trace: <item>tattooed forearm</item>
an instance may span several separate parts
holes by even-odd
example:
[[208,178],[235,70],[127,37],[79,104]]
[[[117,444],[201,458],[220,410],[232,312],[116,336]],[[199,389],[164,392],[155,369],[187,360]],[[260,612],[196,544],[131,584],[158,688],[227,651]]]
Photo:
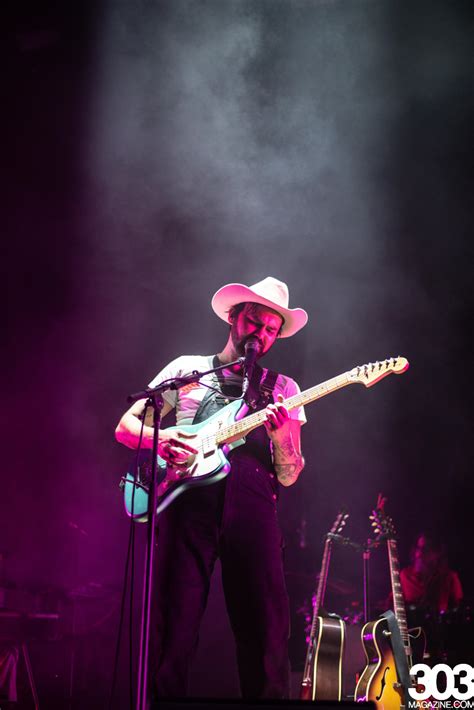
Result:
[[297,479],[304,466],[304,460],[301,454],[295,448],[291,435],[278,442],[273,441],[273,450],[274,466],[278,479],[282,485],[288,486],[293,484]]
[[291,437],[287,437],[275,447],[279,449],[281,454],[286,458],[292,460],[298,455],[296,451]]
[[280,483],[285,486],[289,486],[295,483],[304,465],[304,461],[303,457],[299,456],[298,459],[299,459],[297,463],[285,464],[279,464],[275,463],[274,466],[276,474]]

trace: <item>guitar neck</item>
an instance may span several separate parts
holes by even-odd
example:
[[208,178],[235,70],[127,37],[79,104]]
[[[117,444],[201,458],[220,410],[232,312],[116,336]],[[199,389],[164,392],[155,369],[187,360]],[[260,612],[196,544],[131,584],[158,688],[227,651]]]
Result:
[[[284,400],[283,404],[288,411],[310,403],[324,396],[353,383],[349,371],[342,374]],[[217,444],[223,444],[236,438],[244,436],[254,429],[262,425],[266,420],[265,410],[260,410],[221,429],[218,433],[216,438]]]
[[397,545],[395,539],[389,539],[387,542],[388,550],[390,571],[392,591],[394,606],[394,612],[400,631],[406,655],[411,658],[411,649],[407,623],[405,605],[400,580],[400,568],[397,549]]
[[319,580],[316,592],[315,602],[313,608],[313,616],[310,634],[310,640],[313,641],[315,639],[317,631],[317,621],[321,607],[323,606],[326,589],[330,558],[331,550],[331,541],[329,537],[327,537],[325,543],[322,563]]

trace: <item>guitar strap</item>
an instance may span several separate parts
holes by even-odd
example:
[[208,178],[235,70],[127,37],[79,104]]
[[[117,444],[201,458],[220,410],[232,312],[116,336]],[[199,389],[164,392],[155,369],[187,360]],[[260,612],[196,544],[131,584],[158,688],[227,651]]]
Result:
[[[234,385],[229,385],[223,377],[221,371],[213,373],[214,384],[221,391],[218,392],[208,389],[203,398],[193,419],[193,425],[206,419],[219,409],[229,403],[229,399],[239,398],[241,395],[241,388]],[[255,365],[247,395],[247,404],[254,409],[264,409],[272,398],[273,391],[278,377],[278,373],[271,370],[264,371],[259,365]],[[214,368],[219,366],[220,362],[215,354],[212,364]]]
[[254,410],[261,409],[267,406],[272,396],[276,381],[278,377],[278,373],[268,370],[264,373],[263,369],[259,365],[255,365],[247,393],[245,399],[247,404]]
[[408,692],[408,688],[412,686],[405,649],[396,617],[392,610],[388,610],[381,615],[386,619],[389,630],[391,633],[390,639],[396,667],[398,680],[403,687],[405,699],[405,706],[409,697]]

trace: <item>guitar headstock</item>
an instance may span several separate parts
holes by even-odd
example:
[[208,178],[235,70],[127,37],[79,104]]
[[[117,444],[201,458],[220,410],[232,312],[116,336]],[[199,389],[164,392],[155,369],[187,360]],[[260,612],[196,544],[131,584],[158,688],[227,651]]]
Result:
[[373,385],[391,373],[397,374],[401,374],[408,369],[409,364],[406,358],[399,356],[386,359],[382,361],[377,361],[374,363],[370,363],[353,368],[349,373],[350,379],[354,382],[358,382],[368,387]]
[[376,535],[376,541],[379,542],[383,540],[394,540],[396,537],[396,530],[392,519],[385,511],[385,504],[387,499],[380,494],[379,493],[377,504],[371,515],[369,517],[372,526]]
[[334,522],[329,534],[332,535],[340,535],[344,527],[349,516],[349,513],[343,508],[338,514]]

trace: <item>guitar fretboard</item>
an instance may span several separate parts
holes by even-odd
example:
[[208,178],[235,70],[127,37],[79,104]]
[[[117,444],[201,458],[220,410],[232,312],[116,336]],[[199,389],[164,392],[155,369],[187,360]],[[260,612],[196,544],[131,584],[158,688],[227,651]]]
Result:
[[[346,372],[342,374],[304,391],[285,400],[283,404],[289,412],[296,407],[303,406],[354,382],[350,377],[350,372]],[[221,429],[216,436],[216,441],[218,445],[224,444],[228,441],[245,436],[249,432],[263,424],[266,419],[265,410],[260,410]]]
[[387,541],[391,579],[394,608],[394,612],[398,623],[406,654],[410,656],[411,650],[407,624],[405,605],[400,580],[400,569],[396,541],[392,538]]

